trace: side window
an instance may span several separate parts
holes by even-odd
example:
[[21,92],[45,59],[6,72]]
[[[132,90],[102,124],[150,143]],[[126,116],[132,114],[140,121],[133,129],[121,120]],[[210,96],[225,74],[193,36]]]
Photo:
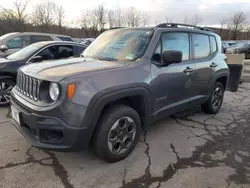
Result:
[[22,46],[23,48],[30,45],[31,43],[31,41],[30,36],[22,36]]
[[210,54],[210,48],[209,37],[207,35],[199,34],[192,34],[192,38],[194,47],[194,55],[195,59],[205,58],[209,56]]
[[81,53],[82,55],[83,51],[87,48],[79,46],[74,46],[74,56],[79,57]]
[[44,41],[52,41],[52,38],[48,36],[41,36],[37,35],[35,36],[31,36],[31,40],[33,44],[34,43]]
[[52,47],[49,47],[45,49],[38,53],[36,56],[41,56],[42,57],[42,61],[46,60],[50,60],[54,59],[53,49],[52,51],[51,48]]
[[17,49],[22,48],[21,37],[17,37],[15,38],[14,38],[8,41],[6,44],[9,50],[10,49]]
[[189,58],[189,41],[189,37],[188,33],[174,33],[170,32],[172,33],[164,33],[162,36],[162,52],[170,50],[176,50],[181,51],[183,55],[182,60],[188,60]]
[[217,47],[216,38],[214,36],[210,36],[210,40],[211,50],[211,54],[215,53],[217,51]]
[[59,48],[57,50],[56,49],[54,55],[55,59],[59,59],[68,58],[74,56],[73,50],[73,46],[69,45],[66,45],[62,46],[54,46]]

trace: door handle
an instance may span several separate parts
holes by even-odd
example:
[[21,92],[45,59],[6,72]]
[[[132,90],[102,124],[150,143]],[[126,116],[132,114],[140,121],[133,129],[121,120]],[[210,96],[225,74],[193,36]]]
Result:
[[212,68],[214,68],[218,66],[218,65],[213,62],[210,66]]
[[194,71],[194,69],[189,67],[188,67],[184,70],[182,71],[185,73],[189,73]]

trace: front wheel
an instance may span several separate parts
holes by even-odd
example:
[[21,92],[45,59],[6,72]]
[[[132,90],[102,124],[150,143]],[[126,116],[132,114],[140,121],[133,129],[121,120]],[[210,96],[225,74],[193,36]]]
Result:
[[100,120],[97,126],[97,129],[93,139],[93,147],[96,154],[100,157],[109,162],[116,162],[121,160],[125,158],[132,152],[139,140],[141,127],[141,123],[140,118],[137,112],[132,108],[128,106],[124,105],[117,105],[110,108],[105,111]]
[[0,79],[0,107],[2,106],[6,106],[10,104],[10,93],[14,86],[15,86],[15,82],[12,79],[8,78],[2,78],[4,79]]
[[221,82],[216,82],[214,86],[213,90],[209,98],[206,102],[207,103],[202,104],[201,107],[203,111],[204,112],[210,114],[214,114],[218,113],[220,109],[223,102],[224,94],[224,88]]

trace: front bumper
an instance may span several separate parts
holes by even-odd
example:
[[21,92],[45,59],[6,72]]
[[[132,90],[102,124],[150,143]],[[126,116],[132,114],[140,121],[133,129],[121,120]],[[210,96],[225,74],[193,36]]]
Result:
[[[13,125],[20,131],[33,146],[40,148],[56,150],[63,151],[78,151],[84,149],[88,147],[91,136],[91,130],[87,127],[73,127],[61,119],[56,117],[40,115],[40,112],[34,111],[28,108],[22,104],[17,102],[12,96],[11,100],[11,104],[19,113],[20,124],[12,118]],[[64,114],[65,116],[68,114]]]

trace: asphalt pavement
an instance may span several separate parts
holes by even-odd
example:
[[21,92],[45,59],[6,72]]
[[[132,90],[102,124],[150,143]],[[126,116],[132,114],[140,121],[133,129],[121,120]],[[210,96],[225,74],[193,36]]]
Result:
[[0,187],[9,188],[127,188],[138,188],[142,187],[159,188],[239,188],[250,188],[250,117],[249,113],[250,103],[250,84],[244,83],[236,93],[226,92],[223,105],[219,114],[215,115],[208,115],[201,112],[200,108],[192,109],[172,116],[146,127],[142,133],[140,141],[134,152],[126,159],[117,163],[111,164],[104,161],[96,157],[91,150],[75,153],[69,153],[46,151],[40,150],[31,146],[26,140],[10,123],[10,112],[9,108],[0,108]]

